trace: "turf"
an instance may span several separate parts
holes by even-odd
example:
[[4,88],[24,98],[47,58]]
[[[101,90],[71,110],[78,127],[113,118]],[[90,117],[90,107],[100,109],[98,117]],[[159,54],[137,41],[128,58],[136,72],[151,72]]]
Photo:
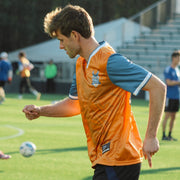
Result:
[[[49,104],[54,101],[64,98],[66,96],[50,95],[42,95],[41,101],[36,101],[32,95],[28,94],[25,95],[24,99],[18,100],[16,94],[8,94],[5,102],[0,107],[0,149],[6,153],[12,155],[12,159],[8,160],[0,160],[0,179],[5,180],[75,180],[92,180],[93,170],[87,154],[86,140],[80,116],[71,117],[69,118],[52,118],[40,117],[38,120],[28,121],[22,112],[23,107],[27,104],[33,104],[40,105]],[[159,129],[158,137],[161,145],[160,150],[153,158],[153,167],[149,169],[147,161],[143,160],[140,180],[170,180],[168,179],[176,180],[180,180],[180,145],[179,141],[173,142],[161,141],[161,126]],[[140,100],[132,99],[132,107],[142,138],[144,138],[148,117],[148,101]],[[36,154],[29,158],[25,158],[19,154],[19,150],[20,144],[25,141],[32,141],[37,147]],[[180,131],[179,114],[177,114],[177,120],[172,135],[180,140]]]

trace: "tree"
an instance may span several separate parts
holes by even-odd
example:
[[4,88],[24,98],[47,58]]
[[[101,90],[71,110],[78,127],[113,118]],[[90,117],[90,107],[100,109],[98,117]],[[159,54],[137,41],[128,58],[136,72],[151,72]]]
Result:
[[158,0],[96,0],[52,0],[54,1],[46,0],[25,0],[27,1],[21,0],[4,0],[0,2],[0,51],[11,51],[17,49],[47,40],[49,37],[44,33],[43,26],[43,21],[46,13],[58,6],[62,6],[63,7],[68,4],[80,5],[86,9],[92,17],[95,25],[115,19],[122,17],[129,17],[133,15]]

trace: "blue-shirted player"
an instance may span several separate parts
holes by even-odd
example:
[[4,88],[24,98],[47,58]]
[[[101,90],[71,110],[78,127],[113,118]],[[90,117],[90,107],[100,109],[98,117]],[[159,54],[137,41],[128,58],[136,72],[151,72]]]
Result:
[[[174,123],[176,116],[177,111],[178,113],[179,107],[179,88],[180,82],[179,75],[179,70],[177,66],[179,65],[180,59],[180,53],[177,51],[176,51],[172,53],[172,61],[170,66],[166,67],[165,71],[164,72],[165,81],[167,85],[167,91],[165,109],[165,116],[163,122],[163,133],[162,140],[178,140],[174,138],[173,138],[171,134],[172,134],[172,130],[174,125]],[[169,128],[169,132],[168,136],[166,136],[165,132],[166,128],[166,125],[169,118],[170,118]]]
[[12,77],[13,73],[12,72],[12,68],[11,64],[8,60],[8,54],[6,52],[2,52],[0,55],[0,60],[1,58],[0,63],[0,104],[2,104],[5,99],[5,94],[4,87],[6,82],[10,82],[12,81]]

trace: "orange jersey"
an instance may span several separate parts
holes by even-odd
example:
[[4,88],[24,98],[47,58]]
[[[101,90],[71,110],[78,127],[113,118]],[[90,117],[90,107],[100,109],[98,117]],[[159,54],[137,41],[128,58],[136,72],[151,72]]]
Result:
[[106,43],[106,44],[97,51],[91,58],[88,64],[84,58],[79,57],[76,64],[76,78],[78,97],[80,104],[82,118],[85,131],[87,138],[88,154],[93,166],[97,164],[101,164],[113,166],[120,165],[127,165],[139,163],[142,161],[143,154],[142,151],[142,143],[135,120],[131,111],[131,107],[130,103],[131,93],[126,91],[112,83],[108,76],[106,68],[107,63],[109,56],[115,53],[113,49]]

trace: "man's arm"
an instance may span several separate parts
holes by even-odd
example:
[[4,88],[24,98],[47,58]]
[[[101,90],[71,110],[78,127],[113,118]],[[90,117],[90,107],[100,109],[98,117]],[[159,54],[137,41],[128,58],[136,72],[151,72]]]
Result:
[[166,84],[169,86],[173,86],[177,85],[180,86],[180,81],[170,80],[171,79],[166,79]]
[[149,91],[149,95],[150,99],[149,104],[149,119],[147,128],[143,145],[143,153],[145,157],[145,159],[148,159],[149,166],[152,167],[152,163],[151,158],[159,149],[159,142],[156,136],[157,134],[158,129],[160,121],[161,120],[164,109],[166,93],[166,85],[160,80],[155,76],[153,74],[152,76],[145,86],[144,86],[143,90]]
[[40,106],[40,107],[33,105],[28,105],[24,107],[23,111],[25,114],[27,119],[31,120],[39,118],[40,116],[53,117],[68,117],[80,114],[80,111],[79,100],[73,100],[69,98],[67,98],[55,104],[51,105]]

